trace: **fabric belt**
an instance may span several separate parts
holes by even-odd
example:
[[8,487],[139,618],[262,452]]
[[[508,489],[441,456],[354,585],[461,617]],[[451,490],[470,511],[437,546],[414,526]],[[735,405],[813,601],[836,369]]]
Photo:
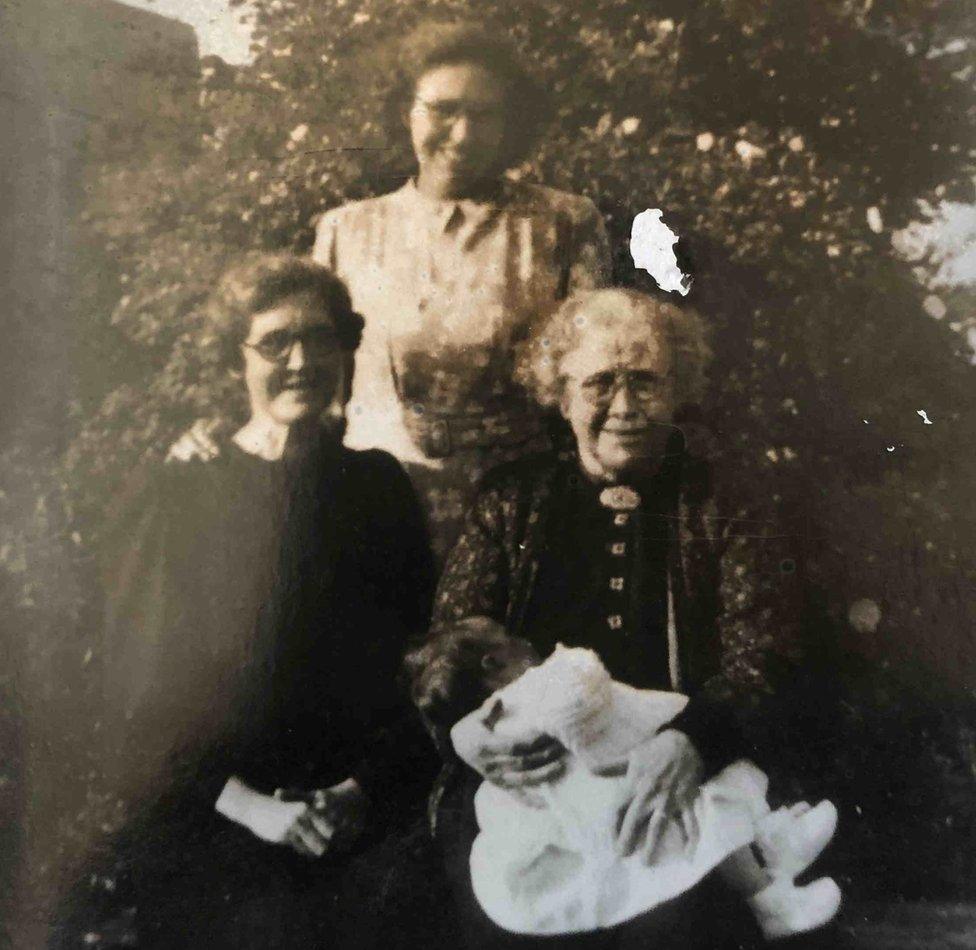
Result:
[[541,413],[531,410],[525,405],[500,411],[476,413],[449,413],[435,411],[416,404],[402,408],[405,426],[413,442],[430,458],[446,458],[460,452],[485,447],[510,447],[537,438],[543,431]]

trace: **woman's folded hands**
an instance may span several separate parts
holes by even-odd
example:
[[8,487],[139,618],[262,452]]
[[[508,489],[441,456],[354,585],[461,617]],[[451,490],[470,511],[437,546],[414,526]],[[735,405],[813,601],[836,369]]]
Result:
[[267,795],[250,788],[238,778],[232,777],[227,781],[215,806],[218,812],[250,830],[255,836],[269,843],[287,845],[303,856],[314,858],[343,851],[353,844],[365,828],[366,798],[357,782],[351,778],[330,788],[306,792],[279,789],[274,795]]

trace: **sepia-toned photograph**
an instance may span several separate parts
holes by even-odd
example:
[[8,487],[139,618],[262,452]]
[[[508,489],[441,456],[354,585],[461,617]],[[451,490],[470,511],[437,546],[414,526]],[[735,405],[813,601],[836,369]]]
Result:
[[976,947],[976,9],[968,0],[0,0],[0,947],[24,950],[957,950]]

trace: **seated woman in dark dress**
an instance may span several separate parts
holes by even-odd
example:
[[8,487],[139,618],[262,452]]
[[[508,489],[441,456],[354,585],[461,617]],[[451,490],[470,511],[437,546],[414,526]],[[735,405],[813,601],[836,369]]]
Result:
[[[487,477],[446,567],[435,600],[432,641],[422,659],[415,695],[430,720],[441,721],[444,708],[466,708],[451,691],[464,686],[465,672],[451,669],[452,644],[438,651],[437,630],[469,617],[488,616],[547,657],[558,643],[595,650],[614,679],[641,689],[676,690],[692,696],[687,708],[630,763],[630,789],[620,817],[618,844],[623,854],[641,852],[650,860],[667,819],[680,811],[703,777],[755,751],[766,697],[775,691],[776,673],[796,655],[798,538],[783,536],[755,513],[733,510],[711,487],[705,463],[690,456],[675,417],[702,394],[708,352],[701,320],[692,312],[624,290],[597,290],[571,297],[528,341],[522,366],[525,381],[543,404],[557,406],[576,437],[574,453],[545,453],[497,469]],[[471,793],[481,776],[465,769],[442,793],[437,825],[473,946],[532,945],[532,938],[506,937],[472,904],[467,863],[475,831]],[[545,735],[525,749],[497,737],[464,755],[487,780],[509,789],[550,781],[564,766],[565,748]],[[556,940],[591,945],[719,946],[702,928],[703,915],[665,905],[620,930]]]
[[[341,447],[343,415],[362,326],[343,284],[325,268],[293,257],[254,254],[224,276],[209,308],[213,332],[242,367],[251,416],[213,459],[164,464],[137,474],[111,518],[102,561],[106,597],[101,768],[106,785],[128,808],[124,829],[107,842],[95,880],[109,883],[114,921],[107,929],[77,904],[56,939],[71,946],[127,945],[118,928],[134,931],[139,947],[215,946],[258,947],[334,945],[339,916],[347,910],[337,898],[348,850],[365,849],[411,802],[421,800],[428,746],[395,682],[406,639],[427,627],[433,583],[431,561],[423,520],[409,482],[395,460],[381,451],[356,452]],[[90,905],[91,895],[76,887],[74,900]]]

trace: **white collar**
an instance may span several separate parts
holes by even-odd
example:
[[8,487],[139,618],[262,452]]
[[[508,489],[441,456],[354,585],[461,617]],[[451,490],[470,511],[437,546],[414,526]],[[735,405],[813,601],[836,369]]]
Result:
[[275,424],[272,420],[260,419],[252,419],[233,435],[232,441],[245,452],[258,457],[267,461],[279,461],[283,455],[289,432],[288,428]]
[[[499,205],[498,200],[452,199],[440,199],[429,197],[418,190],[415,178],[410,178],[398,192],[409,205],[423,215],[432,217],[439,225],[439,230],[444,231],[460,215],[458,224],[469,223],[476,224],[488,217]],[[504,190],[505,184],[504,178],[500,184]]]

